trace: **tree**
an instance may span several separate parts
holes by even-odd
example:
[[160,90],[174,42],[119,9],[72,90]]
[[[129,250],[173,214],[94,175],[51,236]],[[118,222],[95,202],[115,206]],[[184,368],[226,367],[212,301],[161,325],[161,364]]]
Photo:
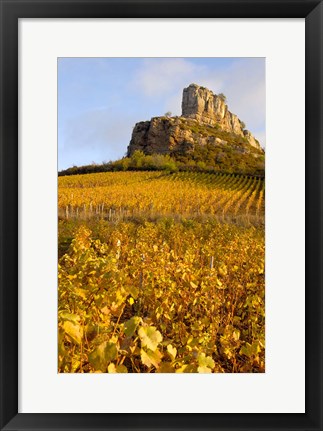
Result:
[[218,96],[222,101],[223,99],[223,102],[226,102],[227,98],[226,97],[223,93],[219,93]]
[[246,129],[246,124],[242,121],[240,121],[241,127],[242,129]]
[[172,115],[172,112],[168,111],[164,114],[164,116],[169,117],[173,116]]
[[137,150],[131,155],[130,160],[132,161],[130,162],[130,166],[134,168],[141,168],[143,164],[145,158],[145,154],[141,151]]

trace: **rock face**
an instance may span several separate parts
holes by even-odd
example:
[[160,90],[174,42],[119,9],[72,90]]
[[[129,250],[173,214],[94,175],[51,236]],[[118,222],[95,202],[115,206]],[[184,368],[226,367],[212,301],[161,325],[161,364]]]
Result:
[[229,138],[234,137],[234,143],[240,145],[248,144],[258,150],[262,151],[260,144],[249,131],[244,129],[244,125],[237,116],[229,111],[224,98],[203,87],[194,84],[192,84],[183,90],[182,107],[182,117],[157,117],[153,118],[149,121],[140,122],[136,124],[133,130],[132,137],[128,149],[127,155],[131,156],[135,150],[139,150],[147,154],[159,153],[164,154],[189,151],[194,145],[203,145],[207,144],[222,145],[227,145]]
[[222,130],[233,133],[237,135],[244,136],[244,129],[243,124],[236,115],[230,112],[223,96],[217,95],[205,88],[192,83],[191,85],[183,90],[182,109],[182,116],[195,119],[201,123],[211,125],[211,126],[218,125]]
[[128,155],[131,155],[134,151],[138,150],[142,151],[146,154],[154,154],[152,153],[166,154],[187,149],[194,144],[194,137],[191,131],[180,127],[182,123],[179,117],[172,118],[160,117],[154,117],[150,121],[140,122],[136,124],[132,134],[132,138],[128,150]]

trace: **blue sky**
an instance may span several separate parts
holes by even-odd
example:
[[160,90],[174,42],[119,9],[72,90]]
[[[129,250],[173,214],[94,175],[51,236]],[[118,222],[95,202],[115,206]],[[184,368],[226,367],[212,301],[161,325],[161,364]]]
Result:
[[169,110],[174,115],[181,115],[181,101],[183,88],[193,83],[207,87],[215,93],[222,93],[226,94],[229,110],[237,115],[265,148],[265,58],[58,58],[58,167],[60,171],[71,166],[105,162],[111,160],[115,160],[124,156],[131,137],[132,129],[136,122],[147,120],[155,116],[160,116]]

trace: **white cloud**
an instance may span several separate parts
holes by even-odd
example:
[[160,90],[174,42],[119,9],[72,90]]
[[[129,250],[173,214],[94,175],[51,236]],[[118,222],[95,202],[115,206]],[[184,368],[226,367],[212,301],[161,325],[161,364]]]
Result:
[[212,82],[210,78],[210,69],[204,65],[197,65],[188,59],[180,58],[158,58],[145,60],[143,64],[138,70],[134,78],[130,83],[131,90],[151,101],[161,101],[163,110],[170,111],[175,115],[181,115],[181,102],[183,89],[193,82],[207,86],[211,81],[213,85],[208,88],[221,88],[221,82],[217,77],[213,76]]
[[172,93],[180,88],[183,82],[187,82],[196,71],[197,68],[201,70],[204,68],[198,67],[186,59],[176,58],[162,58],[160,59],[149,59],[145,60],[142,67],[137,72],[131,85],[138,91],[149,97],[159,97],[171,94]]

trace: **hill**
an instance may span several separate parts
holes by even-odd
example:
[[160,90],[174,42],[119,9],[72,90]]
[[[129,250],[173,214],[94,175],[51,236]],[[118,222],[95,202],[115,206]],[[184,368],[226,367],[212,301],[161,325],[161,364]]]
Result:
[[217,95],[208,89],[191,83],[183,92],[182,103],[182,115],[173,117],[166,115],[152,118],[148,121],[142,121],[135,124],[125,158],[101,165],[92,165],[80,167],[74,167],[61,172],[60,175],[66,175],[121,170],[153,170],[221,172],[245,174],[259,176],[264,176],[265,170],[265,153],[260,144],[237,116],[229,111],[223,94]]
[[153,118],[149,121],[140,122],[135,125],[130,143],[128,147],[127,156],[131,157],[135,151],[141,151],[145,154],[168,154],[177,161],[184,163],[193,161],[200,167],[207,169],[214,168],[221,171],[259,174],[264,173],[264,151],[251,132],[245,129],[245,124],[234,114],[229,111],[224,95],[217,95],[206,88],[193,84],[183,89],[182,106],[182,117],[163,116]]

